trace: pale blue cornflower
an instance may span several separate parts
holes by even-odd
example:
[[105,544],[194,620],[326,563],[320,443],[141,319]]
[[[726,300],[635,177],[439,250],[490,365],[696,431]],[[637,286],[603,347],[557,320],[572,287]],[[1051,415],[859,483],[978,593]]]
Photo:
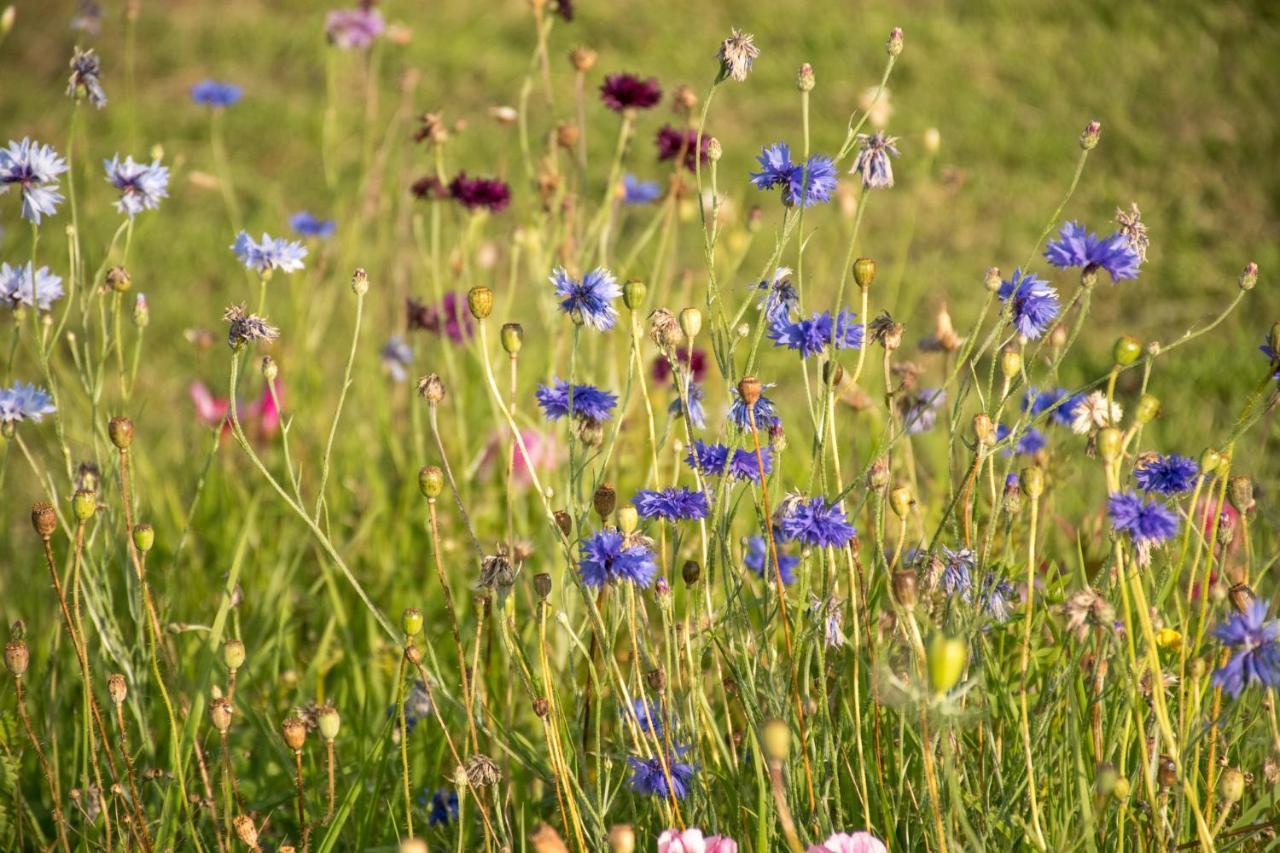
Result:
[[21,142],[11,141],[7,148],[0,149],[0,194],[5,194],[11,187],[18,186],[22,199],[21,217],[35,224],[40,224],[43,216],[51,216],[56,213],[58,204],[64,200],[58,186],[58,176],[68,171],[68,164],[52,147],[24,138]]
[[0,425],[28,421],[39,424],[45,415],[56,411],[51,395],[44,389],[28,383],[18,381],[8,388],[0,388]]
[[13,268],[7,263],[0,264],[0,301],[15,309],[19,306],[35,306],[40,310],[45,311],[49,310],[53,302],[63,295],[62,279],[53,273],[46,267],[40,267],[33,275],[31,262]]
[[689,424],[696,429],[702,429],[706,427],[706,421],[705,410],[702,402],[705,397],[705,392],[699,384],[690,380],[687,389],[687,400],[683,397],[677,396],[668,407],[668,414],[673,417],[679,417],[687,413]]
[[661,196],[662,192],[660,184],[656,181],[644,181],[630,173],[623,175],[623,203],[631,206],[650,204],[658,200]]
[[114,203],[117,211],[132,217],[145,210],[152,210],[158,208],[160,200],[168,196],[169,169],[161,165],[160,159],[155,159],[151,164],[137,163],[129,155],[122,163],[118,154],[110,160],[103,160],[107,181],[120,191],[120,198]]
[[403,382],[408,378],[408,369],[412,366],[414,355],[412,346],[401,336],[396,335],[390,337],[380,351],[380,357],[383,368],[396,384]]
[[231,248],[247,268],[265,275],[277,270],[287,273],[291,273],[304,268],[303,259],[309,250],[300,243],[282,238],[273,238],[264,233],[260,242],[255,242],[246,232],[241,231]]

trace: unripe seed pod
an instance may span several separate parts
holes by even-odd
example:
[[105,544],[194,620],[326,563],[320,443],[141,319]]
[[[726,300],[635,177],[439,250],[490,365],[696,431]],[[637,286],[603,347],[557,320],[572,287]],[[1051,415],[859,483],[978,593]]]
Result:
[[243,844],[247,846],[252,850],[258,850],[258,831],[250,817],[243,815],[238,815],[233,822],[233,826],[237,836]]
[[124,417],[117,417],[110,420],[108,426],[109,437],[115,447],[120,450],[127,450],[132,443],[134,436],[134,427],[131,419]]
[[1228,496],[1232,506],[1240,513],[1246,514],[1252,511],[1255,505],[1254,492],[1252,481],[1248,476],[1240,475],[1230,479],[1228,486]]
[[232,638],[226,640],[223,645],[222,653],[223,663],[229,671],[238,671],[243,665],[246,659],[246,648],[243,642],[237,639]]
[[647,287],[643,281],[632,279],[624,283],[622,290],[623,300],[626,307],[630,310],[635,311],[640,309],[644,303],[647,291]]
[[1021,470],[1020,483],[1022,490],[1034,501],[1042,495],[1044,490],[1044,475],[1043,470],[1035,466],[1030,466]]
[[608,841],[610,848],[610,853],[633,853],[636,849],[636,836],[633,827],[628,824],[619,824],[611,827],[608,834]]
[[871,258],[867,257],[863,257],[856,260],[853,265],[853,275],[855,282],[859,287],[864,289],[870,286],[873,282],[875,278],[877,269],[876,262]]
[[331,705],[325,705],[320,708],[317,715],[317,725],[323,739],[327,742],[333,742],[339,733],[341,722],[340,715],[336,708]]
[[301,750],[305,744],[306,734],[306,727],[302,720],[294,715],[285,719],[282,725],[282,736],[287,746],[292,750],[296,752]]
[[132,537],[135,548],[140,552],[145,554],[151,550],[154,545],[155,537],[154,528],[148,524],[142,523],[134,526],[132,533]]
[[415,667],[421,663],[423,655],[422,651],[417,645],[406,645],[404,649],[404,655],[406,660]]
[[1221,797],[1226,803],[1236,803],[1242,799],[1245,788],[1245,778],[1242,772],[1235,768],[1226,768],[1219,779],[1218,790]]
[[995,267],[989,268],[984,277],[984,286],[987,291],[991,293],[995,293],[999,291],[1003,284],[999,268]]
[[444,485],[444,473],[438,466],[423,466],[419,472],[419,482],[420,490],[424,496],[430,499],[435,499],[442,493]]
[[78,489],[75,494],[72,501],[73,511],[78,521],[88,521],[95,515],[97,508],[97,496],[95,492],[88,489]]
[[767,759],[772,762],[782,762],[787,759],[791,744],[791,732],[789,727],[784,721],[777,719],[772,719],[765,724],[762,731],[763,750]]
[[224,697],[212,699],[209,708],[210,721],[216,730],[224,734],[230,730],[233,717],[233,708],[231,702]]
[[1140,342],[1131,336],[1125,335],[1118,338],[1113,345],[1113,361],[1120,366],[1127,366],[1136,362],[1142,353],[1142,347]]
[[979,444],[989,447],[995,443],[997,436],[997,432],[994,424],[991,418],[984,413],[979,413],[973,417],[973,430],[975,437]]
[[1127,800],[1130,792],[1130,782],[1125,778],[1122,777],[1117,779],[1112,789],[1112,796],[1119,801]]
[[1202,475],[1207,475],[1217,469],[1221,461],[1221,456],[1218,451],[1212,448],[1206,448],[1202,453],[1199,462],[1200,471]]
[[48,501],[39,501],[32,505],[31,518],[34,530],[42,540],[49,541],[58,527],[58,520],[54,507]]
[[695,338],[701,331],[703,318],[701,310],[696,307],[690,306],[681,311],[679,317],[679,321],[681,329],[687,338]]
[[27,672],[30,660],[28,647],[24,640],[14,640],[6,643],[4,654],[6,669],[17,678],[21,678]]
[[890,474],[888,461],[886,457],[880,457],[875,460],[868,471],[867,478],[868,485],[872,490],[880,491],[887,487],[890,481]]
[[617,509],[617,519],[619,528],[623,533],[628,535],[633,533],[638,529],[639,519],[638,512],[633,505],[628,504]]
[[557,510],[554,514],[555,521],[561,533],[566,537],[570,536],[572,531],[572,519],[568,512],[561,510]]
[[514,356],[521,350],[523,343],[523,328],[521,324],[517,323],[507,323],[502,326],[500,334],[501,343],[505,351],[509,354]]
[[602,520],[606,519],[614,512],[616,505],[616,492],[611,485],[603,484],[596,489],[593,498],[593,507]]
[[1150,394],[1144,393],[1139,399],[1135,407],[1134,414],[1135,421],[1139,424],[1145,425],[1155,419],[1161,412],[1161,404],[1158,398]]
[[930,641],[926,655],[930,686],[936,694],[943,694],[950,690],[959,682],[968,663],[968,646],[964,641],[937,633]]
[[493,302],[493,293],[491,289],[485,286],[475,286],[468,291],[467,299],[469,308],[473,316],[478,320],[484,320],[491,314]]
[[414,607],[410,607],[403,610],[401,624],[402,630],[406,636],[413,637],[419,634],[423,630],[424,619],[422,611],[418,608]]
[[1021,353],[1015,348],[1010,347],[1002,351],[1001,355],[1000,364],[1002,377],[1006,380],[1012,380],[1020,374],[1023,362]]
[[900,606],[908,609],[914,607],[917,602],[917,595],[918,579],[917,572],[913,569],[902,569],[894,572],[892,578],[892,588],[895,599]]
[[890,504],[893,511],[899,519],[905,518],[915,504],[915,500],[909,486],[904,485],[893,489],[890,495]]
[[699,563],[696,560],[690,559],[685,561],[682,567],[682,577],[686,585],[691,586],[697,583],[700,578],[701,570]]
[[1121,778],[1112,764],[1103,764],[1098,770],[1095,780],[1095,789],[1098,794],[1103,797],[1110,796],[1114,789],[1116,782]]
[[1097,438],[1097,451],[1105,461],[1114,462],[1119,458],[1123,445],[1123,435],[1117,427],[1107,427],[1099,431]]
[[539,573],[534,576],[534,585],[535,591],[540,599],[546,599],[550,594],[552,587],[552,576],[548,573]]

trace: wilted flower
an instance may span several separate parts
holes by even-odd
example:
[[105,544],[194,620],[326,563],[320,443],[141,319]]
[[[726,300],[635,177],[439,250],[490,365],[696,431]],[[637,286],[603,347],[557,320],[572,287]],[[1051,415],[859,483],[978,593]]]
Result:
[[246,268],[264,274],[277,270],[289,273],[304,269],[303,259],[309,251],[301,243],[280,238],[273,238],[264,233],[260,242],[256,242],[245,232],[241,230],[231,248]]
[[13,267],[6,263],[0,264],[0,302],[6,303],[13,308],[20,306],[37,306],[39,310],[48,311],[51,307],[52,303],[63,295],[62,279],[53,273],[46,267],[41,267],[33,273],[31,263],[27,261],[25,265]]
[[191,96],[194,102],[216,108],[224,108],[234,105],[242,98],[242,90],[240,86],[229,83],[210,80],[204,80],[194,85],[191,90]]
[[505,544],[499,543],[494,553],[485,555],[481,562],[481,572],[476,586],[483,588],[507,588],[513,585],[516,579],[517,567],[513,566],[509,549]]
[[901,344],[905,328],[903,324],[896,322],[892,316],[886,311],[882,311],[871,322],[868,326],[868,332],[872,341],[879,343],[887,349],[897,349]]
[[0,194],[7,193],[11,187],[17,186],[22,196],[21,217],[38,225],[43,216],[53,216],[63,198],[58,188],[57,177],[68,170],[67,162],[51,147],[25,138],[20,142],[10,141],[7,148],[0,149]]
[[39,424],[45,415],[56,411],[51,395],[45,390],[32,384],[17,381],[8,388],[0,388],[0,425],[27,421]]
[[259,341],[273,341],[279,337],[279,329],[271,325],[257,315],[246,313],[244,305],[232,305],[225,310],[223,320],[229,324],[228,335],[228,343],[233,349],[237,349],[249,343]]
[[1067,619],[1066,628],[1080,641],[1084,641],[1092,630],[1113,630],[1115,622],[1115,610],[1098,592],[1090,587],[1086,587],[1070,595],[1062,607]]
[[465,773],[468,784],[475,788],[491,786],[500,781],[502,777],[501,771],[493,760],[482,754],[477,754],[468,759],[465,769]]
[[894,184],[894,180],[890,156],[898,157],[896,145],[899,138],[888,136],[882,131],[878,131],[874,134],[858,134],[856,140],[860,148],[850,170],[850,174],[858,174],[861,178],[863,186],[867,188],[891,188]]
[[1141,220],[1141,214],[1136,203],[1131,203],[1129,212],[1117,208],[1115,219],[1120,228],[1119,232],[1124,238],[1137,257],[1139,263],[1145,263],[1147,259],[1147,252],[1150,241],[1147,227]]
[[117,211],[132,217],[143,211],[158,208],[160,200],[168,196],[169,169],[161,165],[160,159],[153,160],[152,164],[136,163],[130,155],[121,163],[118,153],[112,160],[104,160],[107,181],[122,193],[115,204]]
[[723,74],[738,82],[745,81],[754,61],[759,55],[759,50],[754,44],[754,35],[740,32],[737,28],[731,30],[731,36],[723,41],[717,55],[720,61]]
[[71,72],[68,84],[67,95],[74,98],[78,97],[82,92],[96,108],[101,109],[107,104],[107,97],[100,82],[101,66],[100,59],[92,48],[82,51],[77,45],[70,63]]

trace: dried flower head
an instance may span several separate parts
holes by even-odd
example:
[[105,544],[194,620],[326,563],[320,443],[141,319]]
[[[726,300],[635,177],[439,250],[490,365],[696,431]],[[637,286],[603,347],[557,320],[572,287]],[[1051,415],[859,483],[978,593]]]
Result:
[[733,80],[740,82],[745,81],[754,61],[759,55],[759,50],[754,43],[754,36],[735,29],[731,29],[731,35],[723,41],[717,55],[721,65],[721,73]]
[[490,758],[482,754],[476,754],[467,761],[464,771],[468,784],[474,788],[485,787],[497,784],[502,778],[502,774],[497,764]]
[[227,341],[230,347],[237,350],[253,342],[261,341],[270,342],[279,338],[279,329],[257,315],[247,313],[243,304],[229,306],[224,312],[223,319],[229,324]]

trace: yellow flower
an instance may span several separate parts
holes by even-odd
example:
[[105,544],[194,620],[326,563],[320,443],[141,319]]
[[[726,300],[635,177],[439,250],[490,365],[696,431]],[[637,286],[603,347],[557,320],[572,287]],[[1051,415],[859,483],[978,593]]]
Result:
[[1156,643],[1161,648],[1176,651],[1180,650],[1182,645],[1182,637],[1181,633],[1174,629],[1166,627],[1160,629],[1156,634]]

